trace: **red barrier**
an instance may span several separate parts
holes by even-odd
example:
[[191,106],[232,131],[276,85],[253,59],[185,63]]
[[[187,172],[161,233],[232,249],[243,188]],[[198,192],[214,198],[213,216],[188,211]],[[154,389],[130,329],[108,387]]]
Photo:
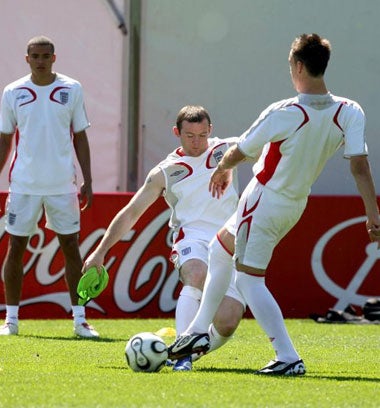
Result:
[[[380,267],[378,261],[380,254],[376,244],[369,243],[365,227],[362,202],[359,197],[318,197],[310,197],[306,211],[297,225],[278,246],[268,269],[267,283],[280,305],[285,317],[302,318],[308,317],[310,313],[325,313],[329,307],[343,308],[350,303],[362,306],[368,297],[380,297]],[[106,290],[96,299],[88,304],[88,318],[173,317],[180,286],[177,273],[168,259],[171,243],[171,234],[167,224],[170,212],[164,201],[159,199],[138,222],[132,231],[111,249],[106,259],[106,266],[110,275],[110,281]],[[25,258],[24,281],[20,318],[63,318],[71,314],[70,302],[64,281],[63,259],[55,234],[43,228],[44,220],[40,220],[38,233],[31,238]],[[98,242],[112,218],[131,198],[133,194],[97,194],[92,208],[83,213],[80,245],[82,256],[86,257]],[[3,265],[7,243],[7,235],[4,231],[4,216],[0,220],[0,259]],[[3,287],[0,291],[0,312],[5,310]],[[0,199],[3,204],[6,195],[2,192]]]

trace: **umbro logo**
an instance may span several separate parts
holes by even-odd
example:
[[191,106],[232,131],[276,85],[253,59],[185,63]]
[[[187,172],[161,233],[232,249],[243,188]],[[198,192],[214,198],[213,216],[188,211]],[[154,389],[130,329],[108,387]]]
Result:
[[184,173],[184,170],[178,170],[170,174],[170,177],[175,177],[180,175]]

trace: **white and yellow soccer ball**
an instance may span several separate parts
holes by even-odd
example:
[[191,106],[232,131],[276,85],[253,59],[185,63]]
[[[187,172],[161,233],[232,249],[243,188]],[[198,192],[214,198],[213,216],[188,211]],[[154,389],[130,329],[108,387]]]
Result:
[[162,338],[150,332],[143,332],[136,334],[130,338],[126,345],[125,352],[126,359],[129,366],[134,372],[158,372],[165,366],[168,356],[168,348]]

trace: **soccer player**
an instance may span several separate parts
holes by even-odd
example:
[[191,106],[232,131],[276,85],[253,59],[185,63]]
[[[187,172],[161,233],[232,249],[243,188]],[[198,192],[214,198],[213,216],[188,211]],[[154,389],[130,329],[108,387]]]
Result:
[[41,209],[44,208],[47,221],[46,226],[56,232],[65,260],[65,277],[71,301],[74,321],[74,333],[81,337],[96,337],[100,335],[86,322],[84,306],[78,306],[77,285],[81,277],[82,260],[79,252],[78,235],[80,228],[80,211],[77,193],[74,150],[82,171],[84,181],[80,188],[80,198],[83,203],[82,211],[91,206],[93,197],[89,146],[86,131],[89,125],[84,106],[82,88],[79,82],[52,70],[56,57],[53,42],[43,35],[31,39],[27,45],[26,61],[30,68],[31,73],[5,87],[2,95],[0,121],[0,170],[2,170],[11,151],[13,135],[15,135],[15,148],[9,175],[10,184],[6,207],[6,224],[5,228],[9,235],[8,249],[4,265],[4,282],[6,305],[5,323],[0,329],[0,335],[18,335],[18,319],[23,277],[23,258],[29,238],[34,234]]
[[[180,279],[183,285],[176,307],[175,317],[177,334],[182,333],[193,319],[199,306],[207,270],[208,245],[211,239],[236,209],[238,200],[237,186],[233,185],[220,199],[214,198],[210,195],[208,188],[210,177],[218,162],[231,144],[236,143],[237,138],[222,139],[215,137],[211,138],[212,126],[209,114],[202,106],[185,106],[179,111],[173,131],[174,135],[179,138],[181,146],[171,153],[162,161],[150,170],[143,185],[136,193],[128,204],[114,217],[101,241],[93,253],[89,255],[84,264],[83,272],[92,266],[100,268],[109,249],[125,235],[142,215],[159,197],[163,196],[172,210],[169,224],[173,231],[173,241],[171,260],[179,272]],[[245,308],[245,302],[232,284],[223,299],[211,325],[207,329],[211,338],[211,350],[218,348],[228,340],[240,322]],[[192,369],[192,362],[191,358],[179,359],[173,367],[174,371],[186,371]]]
[[[265,273],[275,247],[297,222],[304,211],[311,188],[329,158],[343,145],[345,158],[349,159],[351,171],[364,204],[367,220],[366,224],[370,240],[380,242],[380,221],[375,189],[367,156],[368,152],[364,134],[365,116],[361,107],[354,101],[331,94],[326,87],[324,75],[330,56],[331,47],[329,41],[316,34],[303,34],[295,39],[291,46],[289,57],[291,78],[298,95],[292,98],[277,102],[269,106],[240,138],[238,143],[227,151],[213,173],[210,182],[210,190],[213,196],[223,197],[230,183],[231,171],[246,157],[260,156],[254,167],[254,176],[240,198],[235,231],[228,224],[221,231],[211,245],[209,271],[200,308],[196,317],[184,333],[169,348],[169,356],[173,358],[197,351],[207,351],[208,337],[205,329],[222,297],[230,275],[227,267],[219,267],[222,257],[228,260],[223,248],[233,251],[237,273],[236,284],[257,321],[270,340],[275,352],[276,357],[256,373],[270,375],[303,375],[306,370],[304,363],[295,349],[287,332],[280,308],[265,284]],[[213,261],[213,257],[219,257],[217,264]],[[236,233],[235,248],[232,238]]]

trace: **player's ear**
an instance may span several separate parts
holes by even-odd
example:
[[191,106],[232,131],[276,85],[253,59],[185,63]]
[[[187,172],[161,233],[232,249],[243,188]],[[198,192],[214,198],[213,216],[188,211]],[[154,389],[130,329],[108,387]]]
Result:
[[27,53],[25,56],[25,60],[29,65],[29,56]]
[[56,60],[56,54],[53,54],[52,57],[52,62],[54,63]]
[[178,137],[180,136],[180,132],[177,126],[173,126],[172,130],[174,135]]
[[209,126],[209,134],[210,136],[213,130],[213,126],[211,123]]
[[299,73],[301,73],[304,67],[304,63],[303,62],[298,60],[296,63],[297,71]]

